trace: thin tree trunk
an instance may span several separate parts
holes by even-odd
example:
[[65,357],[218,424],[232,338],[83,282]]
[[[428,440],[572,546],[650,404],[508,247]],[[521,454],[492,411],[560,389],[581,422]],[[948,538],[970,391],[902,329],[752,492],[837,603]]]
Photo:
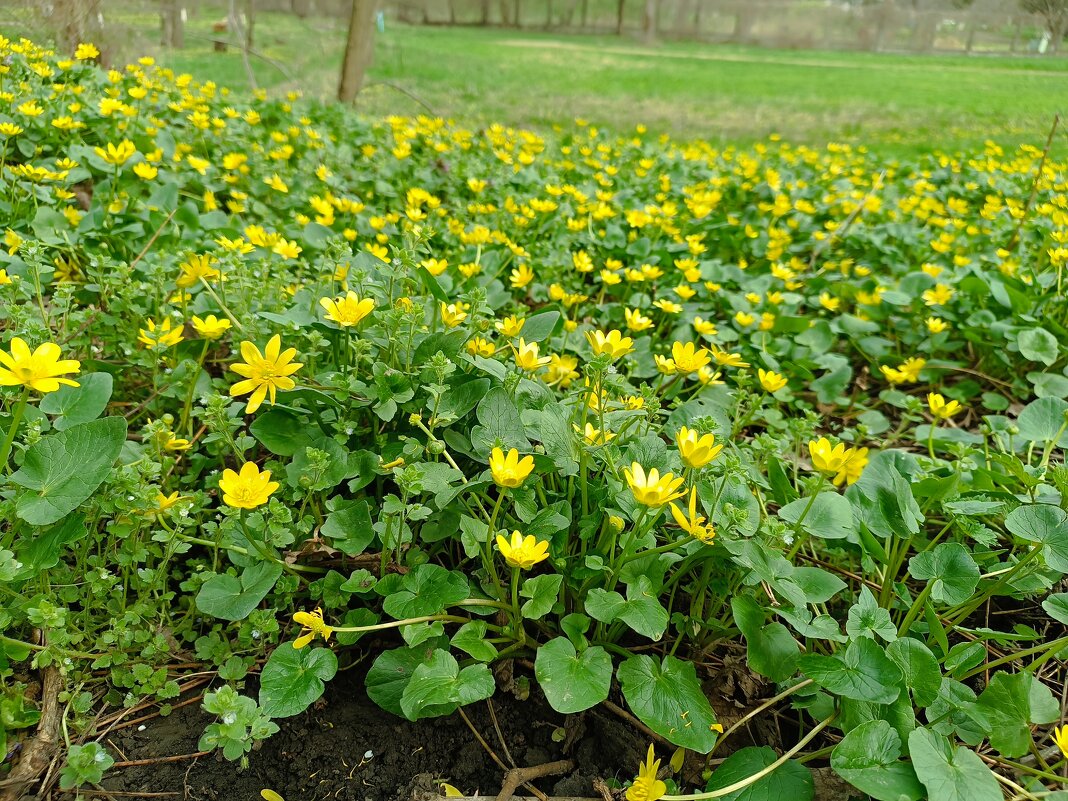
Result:
[[584,31],[587,27],[588,23],[588,0],[581,0],[581,26]]
[[184,48],[184,8],[179,0],[163,0],[161,8],[161,44],[165,47],[179,49]]
[[352,0],[352,4],[347,41],[344,56],[338,92],[338,100],[347,103],[352,102],[362,87],[366,71],[371,62],[373,53],[375,0]]
[[642,27],[643,37],[646,42],[651,42],[656,38],[657,20],[657,0],[645,0],[643,12]]
[[622,36],[624,32],[624,18],[625,4],[626,0],[618,0],[617,13],[617,22],[616,31],[617,35]]

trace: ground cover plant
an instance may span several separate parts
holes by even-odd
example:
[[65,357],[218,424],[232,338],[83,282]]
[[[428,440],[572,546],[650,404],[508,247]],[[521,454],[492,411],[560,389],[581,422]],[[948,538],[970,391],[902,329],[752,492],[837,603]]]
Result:
[[[96,725],[102,710],[174,702],[185,670],[212,670],[218,678],[202,705],[214,718],[199,743],[242,766],[255,746],[318,700],[338,670],[366,660],[366,696],[409,721],[449,714],[499,693],[540,694],[557,713],[580,714],[608,700],[636,719],[656,745],[618,788],[629,799],[814,797],[813,768],[831,768],[859,799],[1045,799],[1061,792],[1068,740],[1062,724],[1068,558],[1068,415],[1063,274],[1068,257],[1068,188],[1063,163],[1038,146],[887,163],[851,146],[796,147],[773,138],[745,150],[573,123],[550,137],[497,125],[475,130],[435,118],[360,119],[343,109],[290,97],[244,96],[143,59],[122,69],[99,69],[92,44],[58,55],[29,42],[0,40],[0,166],[3,188],[0,538],[0,755],[18,779],[45,713],[59,726],[61,789],[97,786],[115,760]],[[736,747],[750,720],[777,714],[782,742]],[[765,700],[737,707],[727,700],[742,676]]]

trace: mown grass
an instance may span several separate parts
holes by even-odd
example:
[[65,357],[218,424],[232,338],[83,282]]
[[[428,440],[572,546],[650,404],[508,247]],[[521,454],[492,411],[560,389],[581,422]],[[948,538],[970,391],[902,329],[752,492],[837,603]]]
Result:
[[[748,143],[777,133],[792,141],[817,145],[844,140],[897,156],[937,149],[973,149],[989,138],[1007,146],[1043,143],[1055,113],[1065,108],[1063,87],[1068,71],[1068,58],[964,57],[774,50],[668,42],[649,48],[626,38],[546,35],[497,29],[407,27],[390,23],[377,39],[375,63],[359,106],[370,114],[431,112],[473,124],[496,122],[545,128],[574,116],[621,129],[645,122],[652,130],[722,142]],[[335,88],[345,34],[340,20],[262,13],[257,20],[252,70],[259,85],[274,89],[296,88],[329,98]],[[211,24],[224,14],[206,9],[188,23],[185,49],[157,53],[165,64],[239,89],[249,86],[241,52],[213,53]],[[158,20],[151,14],[119,14],[117,21],[136,34],[128,38],[142,49],[152,47]],[[1068,138],[1060,136],[1056,147],[1068,147]]]

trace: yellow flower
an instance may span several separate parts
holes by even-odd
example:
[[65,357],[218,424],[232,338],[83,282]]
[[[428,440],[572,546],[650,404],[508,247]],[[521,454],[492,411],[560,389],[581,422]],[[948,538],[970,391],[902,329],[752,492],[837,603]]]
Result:
[[181,501],[187,499],[187,496],[180,496],[176,490],[169,495],[165,495],[161,492],[157,492],[156,509],[151,512],[150,515],[160,515],[176,505]]
[[206,282],[220,277],[220,271],[212,266],[214,259],[208,255],[192,255],[184,262],[179,265],[180,273],[175,282],[178,289],[187,289],[197,284],[203,278]]
[[169,434],[165,443],[164,444],[164,449],[171,452],[188,450],[190,448],[192,443],[188,439],[175,437],[173,434]]
[[320,299],[320,305],[327,311],[326,318],[343,327],[355,326],[371,313],[375,306],[375,301],[371,298],[361,298],[352,291],[348,291],[346,295],[336,299],[324,298]]
[[650,745],[646,759],[640,766],[638,774],[631,786],[626,790],[626,801],[658,801],[667,791],[667,787],[664,782],[656,778],[660,763],[659,759],[654,759],[655,755],[654,748]]
[[683,343],[675,341],[672,346],[672,358],[677,372],[684,375],[698,371],[709,363],[709,351],[702,347],[698,348],[694,343]]
[[650,317],[643,316],[639,310],[627,308],[625,311],[625,316],[627,328],[634,333],[639,333],[653,326],[653,322]]
[[152,318],[146,319],[146,328],[140,329],[138,339],[147,349],[164,349],[175,345],[184,339],[181,326],[172,328],[170,317],[163,319],[162,323],[158,326]]
[[901,363],[897,368],[893,368],[886,366],[881,366],[880,370],[891,384],[910,383],[914,383],[920,381],[920,373],[926,363],[924,359],[916,357],[912,357]]
[[531,535],[524,536],[520,531],[513,531],[509,540],[499,533],[496,537],[497,546],[507,563],[512,567],[520,569],[529,569],[540,562],[548,558],[548,541],[544,540],[539,541],[535,536]]
[[32,117],[36,117],[41,115],[44,113],[44,109],[34,100],[29,100],[19,105],[18,108],[19,113]]
[[430,258],[420,262],[420,266],[425,269],[431,274],[435,276],[441,275],[446,270],[448,266],[447,260]]
[[522,264],[517,268],[512,270],[510,274],[510,283],[513,288],[522,288],[527,286],[534,278],[534,272],[528,265]]
[[289,190],[287,184],[276,174],[274,174],[268,178],[263,179],[263,183],[275,190],[282,193],[288,193]]
[[288,240],[282,237],[272,246],[272,252],[287,259],[296,259],[301,253],[303,249],[298,245],[296,241]]
[[8,285],[12,283],[12,281],[7,272],[6,269],[0,269],[0,286]]
[[498,486],[512,488],[520,487],[533,470],[534,464],[533,457],[528,455],[520,459],[517,449],[510,449],[506,456],[500,447],[494,447],[491,452],[489,463],[492,476],[494,481]]
[[588,422],[586,422],[584,429],[580,429],[577,425],[573,425],[574,430],[581,435],[586,443],[591,446],[596,446],[605,444],[616,436],[614,432],[598,429]]
[[541,376],[542,380],[550,386],[558,386],[566,389],[574,379],[579,377],[577,370],[578,362],[577,358],[565,355],[553,354],[550,358],[549,364],[545,374]]
[[158,168],[155,167],[145,162],[139,162],[133,166],[133,171],[136,175],[144,180],[154,180],[158,174]]
[[317,608],[312,612],[298,611],[293,616],[293,621],[302,626],[302,631],[293,644],[293,649],[300,649],[306,646],[317,636],[321,637],[324,642],[328,641],[334,630],[324,622],[322,608]]
[[238,473],[230,469],[225,469],[218,485],[223,494],[223,502],[230,507],[241,509],[254,509],[268,502],[269,497],[280,485],[276,482],[270,481],[271,471],[267,470],[261,472],[255,463],[246,462]]
[[677,525],[696,539],[706,544],[712,544],[715,536],[715,530],[712,524],[706,521],[705,517],[697,514],[697,493],[696,488],[691,488],[688,507],[688,516],[674,503],[670,504],[671,513]]
[[713,322],[702,319],[700,316],[695,316],[693,320],[694,329],[701,335],[714,336],[718,333],[717,327]]
[[110,143],[106,144],[106,149],[99,147],[94,148],[97,155],[104,161],[109,164],[116,166],[121,166],[138,151],[132,142],[125,139],[117,145]]
[[839,298],[833,298],[828,292],[824,292],[819,295],[819,301],[821,306],[829,311],[838,311],[841,302]]
[[758,376],[760,383],[764,390],[770,393],[776,392],[787,385],[787,380],[781,375],[775,372],[758,369]]
[[842,483],[851,484],[858,480],[868,460],[867,456],[868,448],[859,449],[848,447],[842,442],[832,447],[829,440],[824,436],[818,440],[808,442],[808,449],[813,468],[819,472],[833,476],[833,483],[839,487]]
[[949,324],[945,321],[937,317],[930,317],[926,319],[926,326],[929,332],[933,334],[944,332],[949,328]]
[[13,123],[3,122],[5,123],[0,123],[0,135],[7,137],[11,137],[16,136],[24,131],[24,128]]
[[100,53],[98,49],[91,43],[80,43],[75,50],[74,57],[79,60],[91,60],[99,57]]
[[678,490],[684,480],[681,476],[676,478],[672,473],[667,473],[661,476],[656,468],[651,469],[647,475],[641,464],[635,461],[630,467],[624,469],[625,478],[637,502],[647,506],[658,507],[685,495],[684,491]]
[[194,315],[191,321],[193,327],[198,334],[205,339],[212,340],[218,339],[230,328],[232,324],[230,320],[226,318],[219,319],[213,314],[202,319]]
[[496,321],[495,326],[496,330],[506,337],[511,338],[518,336],[521,332],[525,324],[525,319],[512,315],[507,317],[502,321]]
[[71,379],[58,377],[67,374],[77,374],[80,368],[80,362],[76,360],[63,360],[59,358],[61,353],[59,345],[54,343],[42,343],[32,353],[27,344],[20,337],[13,337],[10,344],[10,354],[0,350],[0,386],[24,386],[43,394],[56,391],[62,385],[78,387],[79,383]]
[[1065,758],[1068,758],[1068,725],[1064,726],[1059,726],[1054,729],[1053,738],[1055,743]]
[[281,352],[281,337],[276,334],[269,341],[263,353],[250,341],[241,342],[241,354],[244,362],[231,365],[230,370],[247,379],[236,383],[230,388],[230,395],[234,397],[251,393],[246,409],[246,413],[252,413],[256,411],[269,393],[271,404],[275,403],[277,389],[286,391],[294,388],[295,382],[289,377],[304,365],[291,362],[296,353],[296,348],[290,348]]
[[461,302],[450,304],[446,304],[443,300],[440,304],[440,311],[443,323],[448,327],[456,327],[467,318],[468,305]]
[[676,437],[676,443],[683,461],[688,466],[695,469],[703,467],[711,462],[718,456],[722,449],[723,445],[715,445],[714,435],[708,434],[699,437],[698,432],[683,426],[679,431]]
[[606,334],[601,330],[587,331],[586,337],[595,355],[602,355],[606,354],[614,360],[627,354],[633,350],[633,340],[629,337],[623,337],[620,331],[613,329]]
[[6,229],[3,241],[8,250],[8,255],[14,255],[24,241],[22,237],[10,228]]
[[930,412],[937,419],[947,420],[961,411],[963,407],[955,400],[946,401],[944,397],[938,393],[929,393],[927,396],[927,401]]
[[529,372],[533,372],[552,361],[552,356],[539,357],[539,346],[537,342],[527,343],[521,337],[518,342],[518,346],[512,346],[514,355],[515,364],[522,370]]
[[466,343],[466,348],[469,354],[481,356],[487,358],[493,356],[496,351],[495,345],[491,342],[481,337],[474,337]]

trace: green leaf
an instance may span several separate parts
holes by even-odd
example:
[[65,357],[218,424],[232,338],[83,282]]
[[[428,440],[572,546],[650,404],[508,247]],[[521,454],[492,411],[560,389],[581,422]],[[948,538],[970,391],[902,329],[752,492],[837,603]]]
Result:
[[53,567],[59,563],[63,550],[68,546],[83,539],[87,533],[84,515],[81,511],[69,515],[61,521],[42,532],[36,532],[23,549],[19,550],[19,561],[24,564],[19,574],[20,579],[33,575]]
[[669,618],[667,610],[660,604],[658,596],[647,576],[641,576],[638,581],[627,586],[627,600],[617,592],[596,588],[589,591],[585,605],[585,611],[593,618],[603,623],[611,623],[617,620],[622,621],[638,633],[655,641],[662,637],[667,626]]
[[914,497],[911,484],[902,474],[899,468],[899,453],[892,451],[884,451],[874,455],[864,470],[860,479],[846,490],[846,494],[858,517],[877,538],[885,539],[891,536],[901,536],[918,533],[920,523],[924,518]]
[[1038,398],[1026,406],[1020,413],[1017,420],[1019,435],[1024,441],[1040,443],[1052,442],[1055,438],[1062,447],[1068,444],[1068,434],[1063,434],[1064,415],[1068,408],[1068,401],[1052,397]]
[[274,455],[289,457],[313,443],[309,437],[307,424],[294,414],[280,409],[269,409],[258,414],[249,427],[250,433]]
[[472,444],[478,452],[487,453],[497,444],[505,450],[513,448],[523,451],[529,451],[531,446],[525,435],[520,414],[508,393],[503,387],[497,386],[490,390],[480,402],[476,410],[476,416],[480,425],[472,427],[471,438]]
[[1031,361],[1039,361],[1048,366],[1052,365],[1058,358],[1059,350],[1056,338],[1042,327],[1024,329],[1020,332],[1017,341],[1020,352],[1025,358]]
[[938,544],[934,549],[917,554],[909,560],[909,574],[916,579],[933,582],[931,589],[931,598],[937,602],[949,605],[959,605],[969,600],[979,581],[979,572],[977,564],[965,547],[958,542]]
[[257,562],[245,569],[239,578],[228,574],[215,575],[202,585],[196,597],[196,605],[199,610],[214,617],[225,620],[235,621],[244,619],[255,609],[271,590],[282,573],[282,566],[273,562]]
[[322,695],[326,682],[333,678],[337,671],[338,663],[336,655],[328,648],[314,648],[294,649],[292,643],[284,642],[275,649],[264,666],[260,678],[259,704],[265,714],[273,718],[288,717],[301,713]]
[[909,751],[917,777],[927,790],[928,798],[940,801],[1004,801],[998,783],[990,770],[974,752],[964,747],[953,748],[945,738],[921,728],[911,732],[908,739]]
[[924,797],[924,790],[910,764],[900,760],[902,743],[899,734],[884,720],[874,720],[862,724],[848,732],[831,753],[831,766],[842,778],[877,801],[916,801]]
[[524,602],[521,608],[521,615],[527,619],[539,619],[550,612],[557,600],[563,576],[559,574],[543,574],[525,580],[520,589],[520,595],[531,600]]
[[617,674],[622,686],[623,695],[634,714],[647,726],[676,745],[706,755],[716,743],[717,735],[712,728],[716,723],[716,717],[698,681],[694,664],[668,655],[661,664],[647,654],[629,658],[617,668]]
[[[834,492],[826,492],[818,494],[801,523],[801,528],[811,535],[828,539],[844,539],[855,533],[856,527],[852,505],[846,498]],[[779,509],[779,517],[790,525],[796,525],[811,499],[807,498],[800,498]]]
[[608,697],[612,678],[612,662],[610,656],[599,646],[594,646],[577,653],[573,644],[565,637],[557,637],[538,648],[535,664],[535,675],[549,703],[554,710],[563,714],[571,714],[591,708]]
[[117,416],[75,425],[64,431],[41,439],[27,450],[22,467],[10,477],[10,481],[32,491],[17,497],[16,514],[28,523],[35,525],[48,525],[61,519],[90,497],[107,476],[125,441],[127,427],[125,419]]
[[399,589],[386,597],[383,604],[384,611],[396,619],[402,619],[436,614],[468,597],[469,587],[467,580],[460,574],[446,569],[438,565],[428,563],[416,567],[403,577]]
[[521,334],[526,342],[541,342],[553,334],[561,322],[560,312],[553,310],[533,315],[526,319]]
[[484,662],[490,662],[497,656],[498,651],[494,644],[486,640],[487,625],[485,621],[477,620],[465,624],[458,629],[452,638],[451,645],[455,648],[465,652],[477,660]]
[[765,612],[751,596],[743,595],[732,598],[731,605],[734,621],[747,641],[747,659],[749,667],[755,672],[777,682],[787,680],[795,671],[800,647],[783,624],[774,622],[764,625]]
[[403,647],[385,651],[379,655],[369,669],[365,679],[365,685],[368,697],[380,707],[399,717],[404,716],[401,706],[401,697],[417,666],[428,662],[440,648],[448,645],[444,637],[437,641],[429,641],[422,643],[417,647]]
[[63,431],[77,424],[95,420],[102,414],[112,394],[113,382],[112,375],[105,373],[91,373],[78,376],[79,387],[62,386],[56,391],[43,396],[38,409],[50,415],[56,415],[52,422],[53,427],[58,431]]
[[1048,567],[1061,573],[1068,573],[1068,516],[1062,508],[1048,504],[1032,504],[1018,507],[1006,517],[1005,525],[1010,532],[1023,539],[1043,544],[1042,555]]
[[358,501],[340,501],[327,516],[321,530],[322,535],[330,539],[332,545],[350,557],[362,554],[374,538],[375,534],[373,529],[367,501],[362,499]]
[[403,714],[410,720],[447,715],[457,708],[492,696],[495,686],[493,675],[486,665],[479,663],[460,670],[456,659],[446,651],[436,650],[428,661],[418,664],[403,692],[400,703]]
[[1068,593],[1056,593],[1050,595],[1042,602],[1042,606],[1049,616],[1063,624],[1068,625]]
[[[719,797],[725,801],[805,801],[811,801],[814,796],[814,786],[812,774],[805,766],[793,760],[789,760],[772,772],[740,790]],[[707,784],[706,791],[720,790],[747,779],[776,762],[779,756],[771,747],[745,747],[730,755],[713,773]]]
[[889,644],[887,648],[888,655],[901,669],[904,679],[904,686],[911,690],[917,707],[926,707],[933,703],[938,696],[942,678],[938,660],[925,644],[914,638],[904,637]]
[[1048,687],[1031,673],[1023,672],[1012,674],[998,671],[974,704],[990,724],[988,736],[992,746],[1006,757],[1017,757],[1027,753],[1032,743],[1030,724],[1049,724],[1059,719],[1060,707]]
[[843,655],[827,656],[819,654],[807,654],[800,657],[798,663],[802,672],[831,693],[856,700],[888,705],[896,700],[901,692],[900,684],[903,678],[901,671],[878,644],[867,638],[852,640]]
[[849,609],[846,627],[847,633],[852,637],[865,636],[873,639],[877,636],[890,643],[897,639],[897,627],[893,624],[889,611],[880,607],[874,596],[866,586],[862,586],[859,594],[857,603]]

